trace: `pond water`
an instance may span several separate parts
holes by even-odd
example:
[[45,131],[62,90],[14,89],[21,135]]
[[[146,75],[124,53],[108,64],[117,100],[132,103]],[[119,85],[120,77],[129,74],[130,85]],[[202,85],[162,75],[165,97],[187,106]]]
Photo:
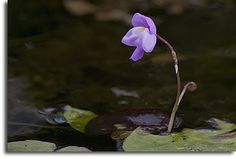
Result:
[[[11,1],[8,5],[8,86],[7,90],[8,96],[7,109],[8,141],[28,139],[37,139],[45,141],[51,141],[61,146],[68,145],[84,146],[94,151],[112,151],[119,150],[116,142],[107,136],[88,136],[78,132],[69,127],[61,125],[49,125],[44,117],[37,112],[41,108],[54,108],[59,110],[63,105],[70,105],[76,108],[89,110],[101,115],[121,108],[156,107],[170,112],[174,102],[176,90],[175,76],[171,56],[165,46],[159,43],[152,54],[146,55],[142,61],[135,63],[128,59],[134,49],[121,44],[121,39],[130,27],[126,22],[118,20],[100,20],[93,14],[78,16],[72,15],[63,8],[62,4],[53,1],[48,4],[42,1],[37,2],[25,1]],[[200,9],[187,10],[180,14],[168,14],[164,11],[157,11],[153,8],[143,12],[152,17],[158,25],[159,34],[163,36],[173,44],[180,60],[180,70],[182,82],[195,81],[199,87],[196,91],[185,96],[177,113],[183,118],[183,126],[193,128],[204,126],[205,120],[214,117],[236,123],[235,104],[236,82],[236,23],[235,19],[236,10],[231,8],[215,8],[211,6]]]

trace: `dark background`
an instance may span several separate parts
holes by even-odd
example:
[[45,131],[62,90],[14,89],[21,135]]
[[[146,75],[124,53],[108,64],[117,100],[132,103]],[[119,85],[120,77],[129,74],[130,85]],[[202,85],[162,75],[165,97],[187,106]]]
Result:
[[[177,1],[165,0],[113,0],[36,0],[11,0],[8,4],[8,100],[7,104],[8,114],[8,140],[13,141],[23,139],[37,139],[54,142],[63,145],[75,145],[88,147],[92,150],[117,150],[115,142],[108,137],[98,138],[84,135],[72,130],[44,129],[31,124],[47,125],[46,119],[38,114],[38,109],[47,108],[53,108],[58,109],[67,104],[77,108],[90,110],[98,114],[108,113],[120,108],[141,107],[157,107],[170,112],[174,103],[176,88],[176,83],[172,60],[167,48],[159,43],[152,54],[147,55],[139,62],[135,63],[128,60],[134,48],[125,46],[120,42],[125,33],[131,28],[130,20],[133,13],[139,12],[152,18],[157,25],[158,33],[167,39],[174,46],[179,58],[182,82],[195,81],[199,88],[193,93],[188,93],[184,98],[179,110],[179,115],[183,117],[184,126],[193,128],[202,126],[211,117],[215,117],[236,123],[236,114],[235,110],[236,78],[235,62],[236,54],[236,2],[232,0],[227,1],[219,0],[181,0]],[[124,90],[134,95],[117,97],[111,90],[115,88]]]

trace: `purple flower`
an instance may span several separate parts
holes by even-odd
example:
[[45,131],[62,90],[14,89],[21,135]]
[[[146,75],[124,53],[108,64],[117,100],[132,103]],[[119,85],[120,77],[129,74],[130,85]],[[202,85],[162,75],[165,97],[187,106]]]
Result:
[[140,60],[143,56],[145,51],[146,52],[148,53],[152,52],[156,44],[156,39],[157,41],[156,34],[156,27],[152,19],[143,15],[139,13],[135,13],[132,19],[132,22],[133,28],[128,31],[124,37],[123,36],[122,43],[123,43],[129,46],[133,46],[137,48],[135,50],[133,53],[130,58],[131,60],[136,61]]

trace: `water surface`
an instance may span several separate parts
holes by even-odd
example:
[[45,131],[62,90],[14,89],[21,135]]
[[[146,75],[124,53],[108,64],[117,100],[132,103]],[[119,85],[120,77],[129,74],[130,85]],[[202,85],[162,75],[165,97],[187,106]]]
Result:
[[[60,145],[75,145],[88,147],[92,150],[117,150],[116,142],[106,136],[87,136],[69,128],[53,128],[37,127],[37,125],[48,126],[45,118],[38,113],[38,109],[45,108],[59,108],[64,105],[70,105],[77,108],[90,110],[98,114],[105,114],[121,108],[132,107],[157,107],[170,112],[175,98],[176,86],[175,76],[170,54],[164,45],[158,44],[153,53],[146,56],[141,62],[133,63],[128,59],[134,49],[123,45],[119,42],[130,26],[122,21],[112,20],[100,21],[92,14],[81,16],[74,16],[67,12],[61,3],[52,2],[47,4],[40,1],[38,4],[27,1],[23,3],[16,1],[11,1],[8,7],[8,88],[8,141],[27,139],[37,139],[54,142]],[[184,126],[193,128],[202,126],[207,119],[215,117],[236,123],[235,103],[236,57],[236,23],[234,19],[236,15],[235,9],[220,9],[209,6],[203,9],[189,10],[177,15],[159,12],[154,9],[145,12],[145,14],[152,16],[158,25],[159,33],[167,39],[174,45],[179,57],[182,82],[195,81],[199,87],[196,91],[185,96],[178,112],[184,121]],[[131,92],[130,96],[118,96],[114,93],[113,88]],[[136,94],[132,96],[132,92]]]

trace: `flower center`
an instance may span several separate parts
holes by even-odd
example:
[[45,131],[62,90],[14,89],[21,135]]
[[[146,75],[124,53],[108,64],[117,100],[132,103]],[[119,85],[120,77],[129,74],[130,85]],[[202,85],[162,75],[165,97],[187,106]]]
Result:
[[135,27],[138,29],[142,31],[145,31],[147,29],[144,27]]

